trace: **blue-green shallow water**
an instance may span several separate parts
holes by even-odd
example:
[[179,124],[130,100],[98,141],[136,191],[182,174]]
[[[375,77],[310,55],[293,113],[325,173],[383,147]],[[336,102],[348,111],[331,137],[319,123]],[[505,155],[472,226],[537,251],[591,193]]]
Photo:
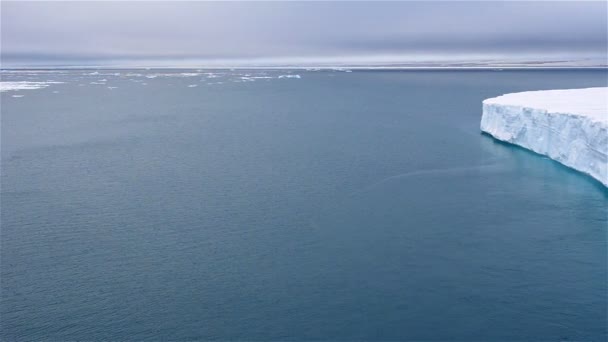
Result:
[[[496,141],[478,133],[482,99],[510,92],[539,89],[606,86],[606,71],[522,71],[292,72],[302,78],[275,78],[288,71],[228,71],[188,76],[169,70],[151,79],[157,71],[100,71],[100,76],[77,70],[63,73],[3,73],[3,81],[50,80],[66,82],[41,89],[2,93],[1,339],[6,340],[209,340],[606,340],[608,193],[599,183],[543,157]],[[250,75],[274,78],[239,82]]]

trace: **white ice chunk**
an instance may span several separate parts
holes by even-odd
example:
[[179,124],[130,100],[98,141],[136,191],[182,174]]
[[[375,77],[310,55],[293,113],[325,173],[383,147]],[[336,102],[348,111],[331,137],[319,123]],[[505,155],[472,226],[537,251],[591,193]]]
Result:
[[0,82],[0,92],[3,92],[17,90],[27,90],[45,88],[52,84],[58,84],[64,82],[57,82],[51,81],[41,82],[21,81],[16,82]]
[[608,87],[558,90],[533,91],[508,94],[484,100],[481,130],[499,140],[515,144],[551,158],[569,167],[589,175],[608,186]]

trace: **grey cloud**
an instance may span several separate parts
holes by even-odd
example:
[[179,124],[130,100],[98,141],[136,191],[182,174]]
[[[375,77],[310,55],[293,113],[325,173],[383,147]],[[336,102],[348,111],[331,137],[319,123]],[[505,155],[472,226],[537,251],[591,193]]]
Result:
[[341,56],[358,56],[372,60],[374,56],[391,55],[404,59],[430,55],[444,57],[454,54],[482,56],[486,55],[510,57],[529,55],[544,57],[556,55],[565,56],[605,58],[607,47],[607,2],[592,2],[306,2],[65,2],[13,2],[2,1],[2,63],[105,63],[109,64],[123,61],[196,59],[201,60],[235,59],[329,59]]

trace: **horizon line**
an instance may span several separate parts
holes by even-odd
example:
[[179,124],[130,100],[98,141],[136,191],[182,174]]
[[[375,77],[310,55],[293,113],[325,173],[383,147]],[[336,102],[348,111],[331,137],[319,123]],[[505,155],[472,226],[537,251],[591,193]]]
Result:
[[8,67],[0,66],[0,70],[37,70],[54,69],[58,70],[63,69],[145,69],[151,70],[158,69],[192,69],[211,70],[248,69],[271,70],[285,70],[285,69],[310,71],[323,70],[341,71],[350,70],[416,70],[425,69],[430,70],[435,69],[439,70],[446,69],[489,69],[493,70],[514,69],[608,69],[608,64],[600,65],[558,65],[554,66],[540,65],[529,65],[524,64],[520,65],[505,66],[499,65],[471,66],[390,66],[366,65],[327,65],[317,66],[313,65],[309,66],[283,65],[255,66],[232,65],[220,66],[206,66],[200,65],[178,66],[153,66],[141,65],[137,66],[117,65],[113,66],[109,65],[73,65],[51,66],[10,66]]

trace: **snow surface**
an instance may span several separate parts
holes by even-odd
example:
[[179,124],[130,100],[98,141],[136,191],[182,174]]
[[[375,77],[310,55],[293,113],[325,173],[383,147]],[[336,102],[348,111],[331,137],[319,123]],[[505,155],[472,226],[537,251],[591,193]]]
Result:
[[515,144],[551,158],[567,166],[589,175],[608,187],[608,87],[596,88],[535,91],[508,94],[484,100],[481,130],[499,140]]

